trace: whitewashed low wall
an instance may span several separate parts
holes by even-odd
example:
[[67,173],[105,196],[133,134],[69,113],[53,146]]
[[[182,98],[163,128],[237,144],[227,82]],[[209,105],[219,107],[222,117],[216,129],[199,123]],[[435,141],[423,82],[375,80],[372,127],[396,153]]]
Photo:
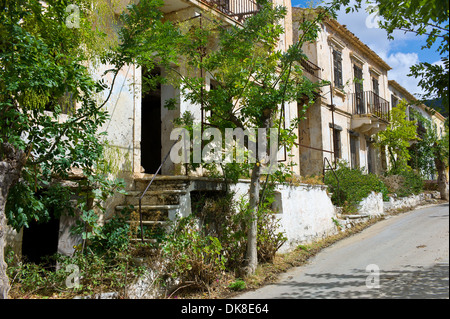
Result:
[[[283,253],[294,249],[300,244],[304,244],[319,239],[324,238],[336,232],[336,227],[332,220],[336,216],[335,209],[326,191],[327,187],[322,185],[314,185],[300,184],[302,185],[292,186],[279,185],[276,190],[274,207],[280,212],[277,215],[281,229],[287,238],[287,242],[280,248],[279,252]],[[238,183],[232,188],[236,193],[237,198],[243,195],[248,195],[249,183]]]
[[288,239],[279,252],[285,252],[293,249],[302,243],[306,243],[323,238],[335,233],[336,229],[333,219],[335,216],[335,209],[326,191],[326,187],[318,185],[302,185],[298,186],[280,186],[278,190],[282,196],[282,213],[280,214],[280,225],[285,234]]
[[384,206],[383,197],[381,193],[377,193],[372,191],[370,195],[361,201],[358,207],[358,214],[362,215],[375,216],[380,216],[384,214]]
[[342,214],[338,213],[336,219],[340,226],[341,230],[349,229],[359,224],[367,221],[371,218],[381,216],[399,209],[412,209],[417,206],[422,205],[428,202],[433,202],[433,199],[439,199],[440,196],[439,192],[427,193],[423,193],[406,197],[398,198],[390,197],[389,202],[384,202],[381,193],[372,192],[368,197],[362,200],[358,207],[357,213],[352,215]]
[[391,197],[389,202],[384,202],[384,208],[385,212],[387,212],[399,209],[408,209],[413,208],[427,201],[434,199],[440,199],[440,196],[439,192],[434,192],[430,193],[423,193],[416,195],[412,195],[408,197],[396,198]]

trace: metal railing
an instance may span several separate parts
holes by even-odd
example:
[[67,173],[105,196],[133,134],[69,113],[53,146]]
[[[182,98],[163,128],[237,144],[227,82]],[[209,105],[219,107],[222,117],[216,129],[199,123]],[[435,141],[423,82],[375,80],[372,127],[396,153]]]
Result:
[[385,121],[389,121],[390,111],[389,102],[378,95],[372,91],[366,91],[358,93],[352,93],[351,96],[352,110],[352,114],[363,115],[369,114],[374,115]]
[[200,0],[203,2],[213,7],[240,22],[242,22],[247,18],[252,15],[256,14],[259,10],[259,4],[254,0]]
[[[331,170],[336,180],[337,184],[337,190],[336,188],[337,196],[337,203],[339,208],[341,203],[340,200],[340,184],[339,179],[337,175],[335,170],[329,161],[327,157],[324,157],[323,168],[323,180],[325,183],[325,174],[327,170]],[[328,169],[327,167],[328,164]]]
[[165,156],[159,167],[156,172],[153,176],[149,183],[144,190],[139,198],[139,215],[140,221],[141,239],[143,243],[144,241],[143,220],[142,209],[142,200],[145,195],[153,182],[155,178],[168,158],[173,147],[178,141],[178,140],[174,142]]

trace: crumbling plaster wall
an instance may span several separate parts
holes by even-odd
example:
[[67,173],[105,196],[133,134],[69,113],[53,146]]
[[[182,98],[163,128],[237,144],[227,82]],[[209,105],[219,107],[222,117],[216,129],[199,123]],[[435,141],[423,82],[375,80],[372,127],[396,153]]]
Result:
[[[321,67],[320,76],[323,80],[334,82],[334,73],[332,53],[333,48],[342,53],[342,64],[343,88],[339,88],[327,86],[322,87],[320,99],[306,113],[307,119],[300,124],[300,143],[309,146],[324,150],[322,157],[326,157],[332,162],[335,156],[325,151],[333,151],[333,135],[331,126],[332,121],[340,131],[341,151],[341,160],[351,163],[350,140],[349,133],[352,129],[352,107],[351,94],[355,92],[353,65],[361,66],[363,73],[363,91],[373,91],[372,78],[377,78],[379,83],[379,96],[390,102],[390,94],[388,88],[387,69],[386,65],[381,64],[374,59],[372,53],[361,43],[343,26],[325,21],[320,25],[321,29],[315,42],[304,44],[302,48],[310,61]],[[369,156],[372,155],[374,167],[377,172],[381,171],[380,153],[375,149],[374,155],[369,154],[367,141],[370,137],[360,133],[357,140],[357,159],[359,166],[368,169],[369,163]],[[300,149],[301,161],[301,175],[321,174],[323,158],[319,161],[316,157],[320,156],[320,151],[304,148]],[[298,29],[299,21],[303,19],[304,9],[293,8],[294,41],[298,41],[299,34]],[[329,107],[332,103],[336,106],[334,115]]]
[[[281,247],[279,252],[286,252],[291,250],[300,244],[311,242],[315,240],[320,239],[335,233],[336,229],[333,219],[336,215],[335,209],[327,193],[327,187],[323,185],[314,185],[301,184],[297,185],[278,185],[275,190],[277,194],[275,204],[279,209],[280,212],[276,216],[279,221],[279,231],[283,231],[287,239],[286,243]],[[231,190],[235,192],[235,201],[239,201],[242,197],[248,196],[249,182],[242,181],[231,186]]]

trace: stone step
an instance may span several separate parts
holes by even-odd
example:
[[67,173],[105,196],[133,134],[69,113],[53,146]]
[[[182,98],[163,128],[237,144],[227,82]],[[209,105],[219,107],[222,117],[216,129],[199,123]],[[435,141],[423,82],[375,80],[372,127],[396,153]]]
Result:
[[[164,211],[175,210],[179,208],[179,205],[141,205],[141,210],[142,212],[147,211]],[[120,211],[128,207],[129,206],[119,205],[115,207],[116,211]],[[139,207],[135,205],[134,210],[137,211],[138,211]]]
[[[144,196],[141,201],[141,205],[176,205],[180,204],[180,196],[185,194],[188,192],[185,190],[161,190],[159,191],[148,191]],[[129,191],[125,198],[126,202],[124,203],[131,205],[138,206],[140,197],[143,193],[140,191]]]
[[[185,190],[189,182],[189,181],[184,178],[175,176],[157,176],[153,181],[148,190],[149,191],[174,190]],[[134,189],[137,191],[144,191],[152,179],[154,175],[145,175],[147,176],[136,178],[134,180]]]
[[[187,183],[157,183],[153,182],[148,189],[148,191],[169,190],[185,190],[187,187]],[[145,190],[149,183],[150,182],[144,181],[146,182],[140,181],[135,181],[135,185],[134,190],[138,191],[142,191],[141,192]]]
[[[156,239],[152,239],[144,238],[144,242],[148,242],[155,243],[158,241]],[[140,242],[143,240],[140,238],[131,238],[130,241],[135,242]]]
[[[141,209],[142,217],[143,221],[165,221],[169,220],[170,212],[179,208],[179,205],[141,205]],[[129,206],[122,206],[120,205],[115,208],[119,213],[123,209]],[[139,207],[136,205],[133,210],[135,214],[139,212]],[[136,220],[139,220],[139,217],[137,217]]]
[[[143,220],[142,222],[143,226],[152,226],[157,225],[162,226],[166,226],[170,224],[168,221],[160,220],[155,221],[147,220]],[[140,225],[140,221],[139,220],[135,221],[137,220],[133,221],[127,221],[126,223],[130,224],[139,225]]]

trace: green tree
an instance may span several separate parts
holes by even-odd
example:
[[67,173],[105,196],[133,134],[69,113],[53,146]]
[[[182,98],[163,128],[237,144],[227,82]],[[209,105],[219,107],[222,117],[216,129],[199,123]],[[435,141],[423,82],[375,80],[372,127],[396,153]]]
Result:
[[413,151],[416,158],[414,162],[418,170],[428,174],[437,172],[438,176],[438,187],[441,197],[441,199],[448,200],[449,198],[448,182],[446,174],[446,170],[449,166],[449,133],[448,120],[445,124],[445,131],[439,134],[436,127],[433,122],[423,116],[418,112],[414,112],[414,117],[421,122],[425,129],[424,133],[420,135],[420,139],[415,146]]
[[[102,154],[103,149],[98,129],[106,120],[107,114],[96,101],[99,93],[105,89],[105,84],[93,79],[85,62],[103,51],[100,45],[105,39],[105,34],[93,26],[95,19],[92,9],[97,9],[96,2],[85,0],[48,0],[44,2],[37,0],[9,0],[0,2],[0,207],[0,298],[7,298],[9,287],[8,279],[5,271],[4,254],[6,218],[5,214],[8,209],[8,222],[17,228],[27,225],[30,219],[44,220],[49,217],[46,205],[58,205],[60,212],[70,197],[66,190],[54,183],[55,179],[66,179],[72,168],[80,168],[87,177],[95,175],[95,166]],[[78,9],[75,19],[68,23],[70,12],[65,10],[70,4]],[[46,193],[45,199],[34,195],[39,191]]]
[[377,144],[381,147],[387,148],[392,165],[391,170],[392,173],[396,173],[408,169],[408,161],[411,157],[408,149],[411,145],[410,143],[418,138],[417,131],[416,122],[408,120],[406,114],[406,110],[409,104],[403,99],[396,107],[391,110],[390,117],[390,122],[386,130],[382,131],[377,134]]
[[[313,101],[315,92],[322,83],[313,83],[303,76],[303,71],[299,62],[307,58],[301,49],[303,44],[316,38],[320,20],[327,16],[328,10],[320,9],[315,11],[313,19],[305,22],[300,26],[301,37],[298,43],[290,47],[286,53],[278,50],[277,44],[284,30],[280,22],[286,15],[286,8],[273,5],[270,1],[261,0],[259,12],[245,20],[244,25],[224,26],[222,22],[207,14],[179,23],[176,29],[168,24],[166,31],[170,33],[170,41],[161,34],[156,41],[169,50],[164,59],[158,60],[158,65],[163,64],[174,85],[178,86],[186,100],[196,105],[202,105],[206,115],[206,127],[219,128],[223,134],[226,129],[265,129],[276,128],[279,132],[279,144],[289,150],[295,139],[294,129],[299,119],[294,120],[291,127],[285,128],[283,124],[285,115],[284,110],[286,104],[307,96],[309,101]],[[257,265],[257,218],[260,207],[261,173],[263,159],[254,154],[257,162],[253,164],[230,163],[220,166],[227,177],[247,175],[250,169],[249,227],[246,260],[246,273],[253,273]],[[125,50],[136,63],[151,69],[155,64],[152,54],[157,50],[142,49],[141,43],[151,44],[155,36],[145,24],[140,22],[145,19],[144,8],[149,1],[143,1],[129,7],[130,15],[124,22],[124,32],[134,29],[140,40],[134,46],[131,42]],[[194,124],[190,114],[184,113],[177,122],[188,126],[191,131]],[[213,90],[205,90],[206,75],[211,76],[215,84]],[[176,100],[170,100],[167,106],[172,108]],[[309,104],[299,106],[306,109]],[[280,175],[278,170],[274,175]],[[175,52],[170,48],[176,48]],[[158,79],[164,81],[168,79]]]
[[[280,22],[286,15],[286,8],[274,5],[269,1],[264,0],[257,2],[261,5],[259,12],[245,21],[242,26],[221,27],[220,22],[211,22],[209,28],[203,25],[191,26],[185,36],[185,40],[180,52],[186,59],[190,68],[195,71],[188,74],[179,74],[181,86],[185,97],[188,101],[205,107],[207,127],[217,128],[223,132],[228,128],[247,130],[267,129],[275,128],[279,130],[279,147],[285,146],[288,153],[296,137],[294,132],[299,119],[294,120],[291,127],[285,128],[283,124],[285,118],[284,109],[287,104],[307,96],[310,102],[314,101],[314,94],[322,83],[313,83],[304,76],[299,61],[307,58],[301,49],[303,43],[316,39],[320,20],[327,16],[327,10],[321,9],[315,11],[312,19],[303,23],[300,27],[301,36],[298,43],[292,46],[285,52],[280,51],[277,46],[279,38],[285,32]],[[255,153],[256,163],[240,165],[237,169],[243,176],[250,171],[249,210],[246,261],[246,274],[254,273],[258,262],[257,253],[257,220],[258,212],[261,208],[262,174],[263,159]],[[212,77],[215,83],[214,89],[207,91],[205,87],[205,74]],[[221,165],[225,172],[237,168],[236,163]],[[280,167],[272,175],[280,175],[284,168]],[[299,105],[304,111],[310,104]]]
[[370,4],[370,12],[379,14],[381,18],[379,26],[388,32],[388,39],[394,39],[394,31],[398,30],[404,32],[413,33],[426,36],[426,43],[421,49],[430,49],[437,44],[437,51],[441,57],[441,64],[421,63],[412,66],[408,75],[419,79],[419,85],[425,92],[421,99],[427,100],[441,98],[443,107],[448,111],[449,107],[448,86],[449,88],[449,64],[448,60],[449,44],[449,2],[446,0],[410,0],[406,1],[398,0],[373,0],[367,1],[359,0],[355,0],[353,6],[349,6],[350,0],[340,0],[341,5],[347,6],[347,12],[361,9],[361,5],[366,2]]

